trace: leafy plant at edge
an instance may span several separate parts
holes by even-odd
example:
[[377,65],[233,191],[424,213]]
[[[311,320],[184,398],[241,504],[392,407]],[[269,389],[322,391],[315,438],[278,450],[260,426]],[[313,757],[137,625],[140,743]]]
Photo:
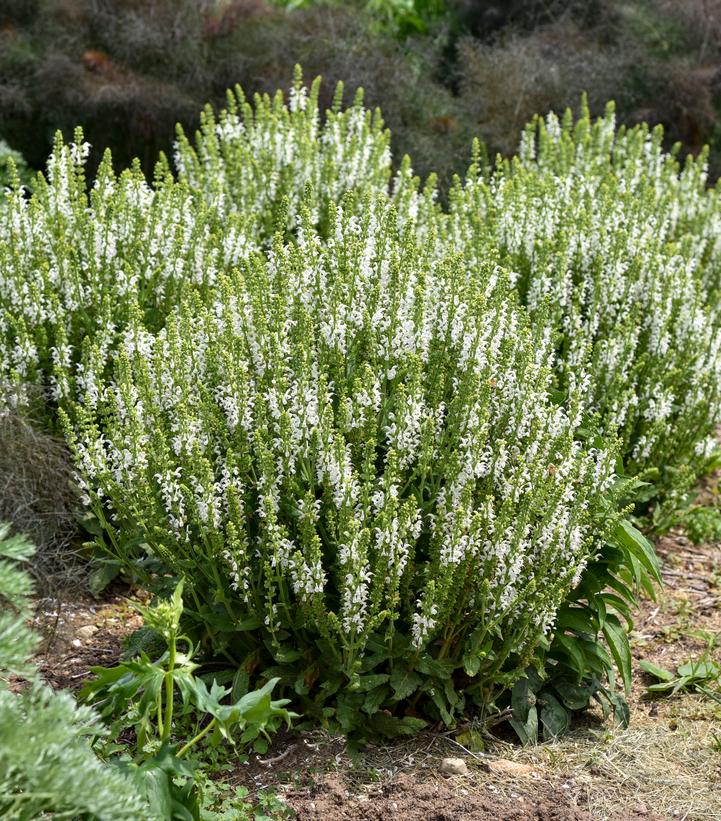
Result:
[[[279,679],[271,679],[260,689],[240,695],[236,684],[232,691],[213,680],[209,690],[203,678],[194,675],[200,666],[193,661],[195,647],[188,637],[179,632],[183,609],[183,583],[179,582],[170,598],[141,610],[146,626],[158,632],[167,645],[167,651],[155,662],[145,652],[112,668],[94,667],[91,671],[98,677],[83,688],[80,697],[93,704],[103,719],[111,721],[113,738],[118,738],[125,729],[132,728],[135,735],[135,754],[129,766],[142,774],[148,782],[149,791],[168,818],[191,819],[200,818],[201,796],[194,768],[186,760],[187,755],[205,737],[213,747],[224,740],[235,746],[235,734],[240,732],[239,744],[253,744],[258,752],[267,749],[265,741],[284,721],[289,726],[296,714],[284,709],[289,700],[271,700],[271,693]],[[172,740],[180,718],[185,725],[195,717],[195,733],[185,744]],[[176,689],[181,698],[181,710],[176,709]],[[179,643],[188,646],[184,653],[178,648]],[[232,693],[231,704],[222,703]]]

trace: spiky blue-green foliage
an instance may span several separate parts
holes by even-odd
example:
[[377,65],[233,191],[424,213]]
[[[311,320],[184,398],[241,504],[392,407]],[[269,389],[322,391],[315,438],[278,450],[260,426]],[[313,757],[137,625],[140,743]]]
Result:
[[89,708],[77,705],[70,694],[53,690],[37,678],[29,660],[37,644],[37,636],[26,626],[30,615],[32,584],[21,564],[32,560],[33,547],[22,537],[10,537],[5,526],[0,527],[0,816],[9,821],[32,821],[38,818],[67,818],[84,817],[106,821],[134,818],[150,818],[147,805],[139,798],[135,785],[118,770],[101,762],[90,747],[90,740],[105,733],[97,714]]

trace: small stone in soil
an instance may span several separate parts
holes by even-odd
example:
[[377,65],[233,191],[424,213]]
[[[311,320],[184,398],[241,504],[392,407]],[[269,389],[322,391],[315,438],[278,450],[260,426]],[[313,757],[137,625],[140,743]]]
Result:
[[448,775],[463,775],[467,773],[468,769],[465,761],[461,758],[444,758],[441,763],[440,768],[441,772]]

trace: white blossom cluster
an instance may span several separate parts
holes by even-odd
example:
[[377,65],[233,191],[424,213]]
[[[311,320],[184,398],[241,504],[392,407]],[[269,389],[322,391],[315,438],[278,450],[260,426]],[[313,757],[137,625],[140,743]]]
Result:
[[408,636],[418,652],[434,641],[450,641],[456,629],[468,622],[502,634],[506,653],[519,652],[538,641],[595,547],[591,513],[613,478],[614,449],[588,452],[576,437],[576,397],[567,409],[549,400],[553,355],[549,337],[534,332],[521,309],[508,298],[504,272],[491,266],[472,277],[460,258],[437,261],[430,247],[418,247],[407,230],[398,227],[391,201],[379,196],[360,216],[331,207],[328,238],[306,223],[296,244],[275,245],[272,254],[255,256],[218,282],[214,300],[188,300],[156,335],[130,324],[111,380],[104,385],[97,409],[79,404],[72,443],[82,484],[92,507],[115,531],[133,534],[217,601],[232,602],[240,619],[256,614],[274,638],[289,630],[300,645],[304,635],[332,636],[346,667],[362,656],[372,635],[390,629]]
[[612,107],[594,124],[585,110],[575,123],[568,114],[561,122],[554,114],[534,122],[523,134],[519,157],[487,173],[475,166],[450,195],[448,212],[435,214],[442,227],[435,233],[442,245],[463,251],[473,269],[493,258],[514,272],[517,288],[534,322],[559,335],[558,377],[561,390],[578,389],[583,397],[583,413],[597,416],[606,436],[620,435],[627,468],[631,473],[649,468],[675,469],[660,481],[672,481],[680,469],[686,484],[702,469],[705,450],[702,445],[721,419],[721,302],[718,297],[721,239],[718,231],[721,201],[717,190],[707,188],[704,154],[681,168],[674,157],[663,152],[660,132],[641,128],[617,131]]
[[256,94],[252,106],[239,86],[228,94],[228,107],[216,115],[209,106],[202,114],[200,130],[193,145],[181,129],[175,146],[174,161],[180,177],[194,190],[201,192],[208,202],[221,213],[243,213],[253,220],[255,236],[270,236],[278,228],[279,208],[286,208],[286,221],[290,227],[295,225],[301,201],[309,206],[316,221],[325,222],[330,203],[339,201],[347,192],[386,191],[391,172],[390,135],[384,128],[379,112],[373,113],[362,106],[362,92],[357,93],[352,106],[341,109],[342,85],[336,91],[333,108],[322,115],[318,100],[320,80],[316,79],[309,90],[303,85],[301,73],[299,67],[287,101],[279,90],[274,96]]
[[[491,174],[475,165],[450,193],[447,208],[440,207],[432,178],[421,195],[407,160],[390,180],[387,136],[357,100],[352,109],[331,111],[323,123],[319,117],[317,82],[308,94],[297,75],[287,108],[280,97],[258,98],[252,108],[238,91],[217,119],[208,111],[195,150],[181,138],[176,159],[182,175],[212,203],[228,213],[262,213],[266,222],[275,216],[278,203],[285,197],[287,224],[296,226],[304,188],[309,182],[313,193],[308,203],[314,223],[325,227],[329,204],[354,191],[345,208],[361,213],[364,193],[391,190],[400,224],[411,225],[418,243],[432,246],[438,260],[458,250],[465,255],[471,277],[490,259],[509,269],[509,284],[516,289],[536,325],[544,325],[558,342],[556,375],[559,390],[579,389],[584,398],[580,413],[597,417],[606,436],[620,436],[628,472],[661,468],[660,487],[680,491],[704,468],[699,443],[704,442],[721,419],[721,212],[718,189],[708,188],[705,153],[682,164],[663,149],[661,129],[617,129],[612,104],[604,116],[594,123],[585,107],[575,121],[569,113],[535,120],[523,133],[517,159],[499,163]],[[339,330],[330,318],[322,331],[331,335]],[[256,232],[266,238],[271,228],[256,222]]]
[[[160,328],[168,311],[177,304],[181,291],[190,284],[202,291],[212,287],[218,275],[242,261],[256,246],[241,216],[229,215],[220,222],[199,207],[185,187],[168,178],[152,188],[137,169],[115,176],[109,158],[103,163],[88,194],[84,170],[89,148],[78,132],[76,142],[66,145],[58,138],[48,163],[47,182],[37,184],[35,195],[27,200],[22,190],[7,193],[0,219],[0,408],[24,404],[37,395],[56,403],[81,395],[94,402],[111,351],[116,347],[118,333],[132,317],[142,316],[148,328]],[[96,356],[85,356],[84,370],[75,371],[83,346],[92,346]]]
[[[306,90],[298,74],[285,104],[280,92],[272,98],[258,95],[251,107],[239,88],[229,96],[229,108],[216,117],[206,110],[195,149],[180,133],[175,158],[180,180],[176,181],[162,165],[152,187],[136,169],[116,176],[107,157],[90,188],[84,172],[89,149],[79,130],[69,146],[58,137],[47,165],[47,180],[29,200],[23,190],[3,192],[0,227],[0,410],[49,400],[53,405],[81,396],[95,401],[97,376],[106,370],[120,333],[131,317],[141,316],[146,329],[157,331],[188,287],[203,293],[254,251],[265,248],[285,219],[289,227],[298,227],[300,211],[307,208],[314,225],[326,222],[331,204],[344,200],[346,209],[361,210],[364,196],[386,190],[390,176],[389,136],[379,115],[364,109],[360,92],[351,107],[341,108],[342,86],[337,89],[335,106],[322,120],[318,101],[319,81]],[[409,165],[396,179],[397,201],[415,215],[433,195],[419,196]],[[84,355],[84,373],[76,371],[84,343],[95,347],[94,357]]]

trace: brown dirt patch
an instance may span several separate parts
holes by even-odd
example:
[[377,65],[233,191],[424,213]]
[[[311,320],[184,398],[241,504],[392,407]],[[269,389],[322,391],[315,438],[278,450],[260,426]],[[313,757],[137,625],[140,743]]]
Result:
[[527,794],[517,793],[513,796],[486,794],[464,787],[462,783],[450,784],[420,780],[406,774],[400,775],[387,784],[373,787],[358,794],[350,793],[343,778],[337,774],[322,776],[311,790],[288,794],[287,798],[298,814],[299,821],[316,821],[332,819],[340,821],[383,821],[394,818],[402,818],[406,821],[510,821],[590,821],[591,817],[587,813],[572,806],[566,800],[544,785],[538,785],[538,790]]
[[90,671],[92,666],[111,666],[116,664],[122,652],[122,643],[124,638],[142,625],[142,619],[132,606],[132,601],[125,592],[108,594],[102,601],[85,596],[61,603],[54,599],[42,599],[37,602],[34,625],[44,638],[42,650],[35,660],[45,680],[55,688],[78,689],[91,675]]

